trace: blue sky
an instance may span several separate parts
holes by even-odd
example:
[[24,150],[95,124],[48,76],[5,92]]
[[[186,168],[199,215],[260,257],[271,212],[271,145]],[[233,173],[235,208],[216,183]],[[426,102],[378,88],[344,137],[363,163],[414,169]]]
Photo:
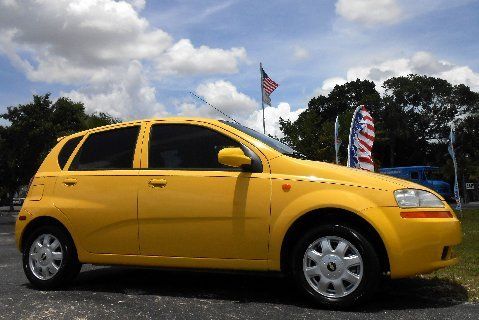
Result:
[[267,108],[268,131],[278,135],[277,122],[279,117],[295,119],[313,95],[328,93],[334,85],[358,78],[374,80],[379,86],[387,77],[407,74],[412,72],[441,77],[455,83],[464,83],[479,92],[479,47],[477,39],[479,32],[479,1],[407,0],[237,1],[152,1],[136,0],[115,2],[111,0],[45,1],[41,4],[26,0],[0,0],[0,113],[8,106],[29,101],[32,94],[50,92],[55,98],[62,95],[84,102],[89,112],[104,111],[127,120],[154,116],[195,115],[217,117],[215,113],[192,98],[187,91],[195,91],[252,127],[260,126],[260,97],[258,63],[262,61],[268,74],[281,85],[272,95],[273,105]]

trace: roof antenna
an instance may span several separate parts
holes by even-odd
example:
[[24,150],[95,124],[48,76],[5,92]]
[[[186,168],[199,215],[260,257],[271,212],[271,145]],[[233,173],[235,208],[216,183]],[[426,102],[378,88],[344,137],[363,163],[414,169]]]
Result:
[[205,103],[220,113],[224,116],[236,123],[239,124],[241,124],[240,123],[222,111],[208,102],[203,98],[190,91],[189,92],[189,93],[201,101]]

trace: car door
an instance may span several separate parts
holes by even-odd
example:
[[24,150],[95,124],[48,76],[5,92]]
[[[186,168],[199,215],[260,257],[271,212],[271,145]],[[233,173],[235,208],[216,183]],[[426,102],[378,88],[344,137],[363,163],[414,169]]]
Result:
[[[139,174],[141,178],[138,197],[139,234],[141,253],[145,255],[172,257],[236,259],[266,259],[268,246],[270,207],[270,191],[269,168],[266,160],[260,152],[247,143],[221,129],[205,123],[188,124],[180,123],[175,124],[158,122],[147,129],[145,136],[149,136],[149,145],[145,144],[142,153],[142,169]],[[223,147],[241,147],[252,158],[255,168],[249,172],[236,168],[226,167],[218,162],[217,154]]]
[[93,253],[124,254],[138,254],[137,194],[138,187],[139,152],[141,148],[141,142],[138,138],[141,127],[140,123],[92,133],[84,138],[75,155],[71,157],[66,166],[66,170],[62,171],[55,184],[54,201],[55,206],[65,214],[71,222],[77,239],[84,250]]

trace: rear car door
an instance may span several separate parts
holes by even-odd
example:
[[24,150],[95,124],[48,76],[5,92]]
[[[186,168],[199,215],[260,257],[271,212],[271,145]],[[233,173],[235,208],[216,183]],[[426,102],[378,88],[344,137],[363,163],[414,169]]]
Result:
[[139,153],[141,146],[140,132],[142,128],[140,123],[91,133],[84,137],[57,180],[54,193],[54,205],[65,214],[71,222],[78,240],[83,249],[92,253],[125,254],[139,254],[138,241],[137,204]]

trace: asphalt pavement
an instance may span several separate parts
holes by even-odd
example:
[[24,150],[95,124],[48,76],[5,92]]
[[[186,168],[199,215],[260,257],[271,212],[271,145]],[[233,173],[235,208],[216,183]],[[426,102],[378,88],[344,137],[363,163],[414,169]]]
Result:
[[331,311],[318,308],[303,299],[285,279],[271,276],[244,274],[219,274],[203,272],[175,271],[136,268],[83,266],[82,272],[71,288],[55,291],[39,291],[30,286],[22,271],[20,253],[16,250],[14,242],[14,217],[2,216],[0,220],[0,319],[222,319],[395,319],[479,319],[479,304],[468,303],[466,289],[457,284],[443,280],[417,278],[385,282],[380,290],[369,304],[347,311]]

